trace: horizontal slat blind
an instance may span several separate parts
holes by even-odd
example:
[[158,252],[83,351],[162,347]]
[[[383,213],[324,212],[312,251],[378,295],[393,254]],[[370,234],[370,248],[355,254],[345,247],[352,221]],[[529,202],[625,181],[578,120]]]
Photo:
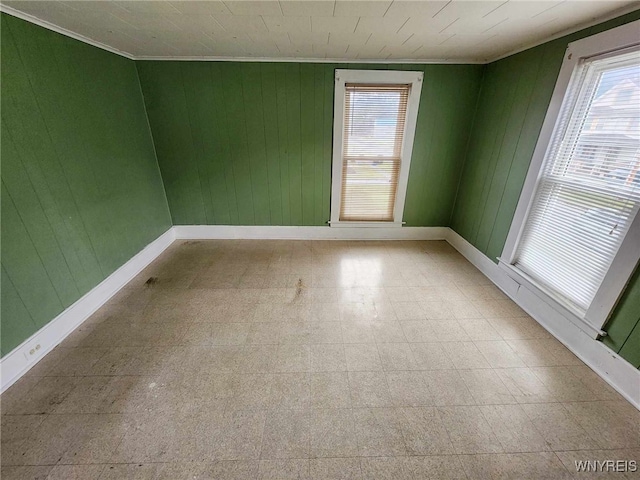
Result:
[[607,57],[583,62],[578,68],[566,97],[538,182],[535,194],[516,253],[514,265],[555,292],[580,313],[586,312],[603,280],[640,205],[640,52],[636,50]]
[[343,167],[340,221],[392,221],[401,161],[402,148],[410,86],[406,85],[345,84],[345,109],[343,145]]

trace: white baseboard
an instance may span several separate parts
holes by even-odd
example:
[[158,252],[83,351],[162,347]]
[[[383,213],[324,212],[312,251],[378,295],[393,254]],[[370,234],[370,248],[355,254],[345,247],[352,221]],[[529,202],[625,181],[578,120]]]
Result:
[[637,408],[640,409],[640,371],[601,342],[593,338],[523,285],[520,285],[510,277],[495,263],[453,230],[449,230],[446,240],[468,260],[485,275],[526,312],[561,342],[595,372]]
[[178,225],[173,227],[175,232],[176,239],[248,239],[303,240],[445,240],[449,230],[448,227],[338,227],[333,228],[328,226],[239,226],[217,225]]
[[175,238],[173,228],[171,228],[147,246],[122,266],[29,338],[0,360],[0,392],[3,392],[22,376],[106,302],[173,243]]

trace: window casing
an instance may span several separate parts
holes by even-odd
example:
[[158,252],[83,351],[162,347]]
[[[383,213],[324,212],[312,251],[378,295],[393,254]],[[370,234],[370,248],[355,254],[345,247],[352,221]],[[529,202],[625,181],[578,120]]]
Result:
[[601,330],[640,259],[640,171],[640,50],[637,34],[640,22],[633,23],[570,44],[563,63],[500,262],[500,266],[514,279],[566,314],[569,319],[594,336],[606,334]]
[[336,70],[331,218],[330,226],[401,226],[422,81],[423,72],[360,70]]

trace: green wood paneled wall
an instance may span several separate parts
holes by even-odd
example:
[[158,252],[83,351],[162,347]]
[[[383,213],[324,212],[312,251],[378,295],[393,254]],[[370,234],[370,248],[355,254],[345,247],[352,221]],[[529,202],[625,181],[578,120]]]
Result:
[[[479,100],[451,222],[452,228],[494,261],[501,254],[513,217],[524,181],[564,55],[568,43],[640,18],[638,11],[509,57],[486,66]],[[640,281],[635,273],[607,327],[608,335],[604,342],[636,366],[640,366]]]
[[334,73],[336,68],[359,68],[421,70],[425,73],[403,220],[410,226],[446,226],[449,222],[481,79],[483,66],[474,65],[342,65],[301,63],[167,62],[139,61],[137,66],[174,224],[293,225],[325,225],[330,216]]
[[78,299],[170,227],[171,223],[134,62],[6,15],[1,14],[1,154],[2,159],[1,190],[2,237],[1,242],[1,355],[6,354]]
[[609,335],[603,339],[604,343],[617,352],[624,358],[634,365],[640,368],[640,268],[637,268],[615,310],[605,329]]

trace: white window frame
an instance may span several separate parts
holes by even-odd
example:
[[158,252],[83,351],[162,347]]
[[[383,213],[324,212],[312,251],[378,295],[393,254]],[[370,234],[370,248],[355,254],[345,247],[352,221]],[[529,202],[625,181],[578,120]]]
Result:
[[618,251],[591,304],[585,313],[581,313],[555,293],[541,284],[513,265],[528,214],[533,202],[535,191],[549,144],[554,136],[557,121],[568,89],[579,62],[583,59],[595,57],[640,45],[640,20],[568,44],[563,62],[536,146],[504,248],[498,265],[522,287],[526,288],[550,305],[592,337],[596,338],[607,335],[602,329],[617,303],[640,259],[640,215],[635,215]]
[[[401,227],[403,223],[403,215],[412,153],[424,73],[415,71],[363,70],[356,70],[336,69],[335,74],[333,149],[332,168],[331,217],[330,227]],[[401,153],[400,168],[392,221],[340,221],[340,214],[342,190],[343,160],[345,89],[345,83],[402,84],[411,84],[405,122],[405,129]]]

